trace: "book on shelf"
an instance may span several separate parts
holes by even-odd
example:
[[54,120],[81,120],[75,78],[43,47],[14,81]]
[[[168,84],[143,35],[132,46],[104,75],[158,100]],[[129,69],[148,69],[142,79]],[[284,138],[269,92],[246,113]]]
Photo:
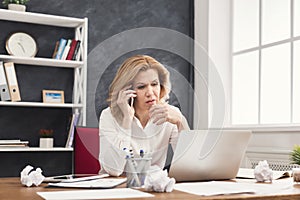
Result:
[[76,125],[77,125],[80,114],[78,113],[73,113],[70,124],[68,132],[68,136],[67,141],[65,147],[67,148],[71,148],[73,146],[74,134]]
[[68,39],[63,52],[62,55],[61,60],[66,60],[68,53],[70,49],[70,44],[71,46],[72,40],[70,39]]
[[81,42],[80,40],[73,39],[69,39],[61,38],[60,40],[56,42],[54,51],[52,57],[52,58],[56,59],[65,60],[77,60],[79,59],[79,55]]
[[73,39],[70,46],[70,49],[66,58],[66,60],[72,60],[72,58],[74,54],[75,50],[78,40],[74,39]]
[[54,58],[56,57],[59,45],[59,41],[56,41],[54,50],[52,56],[52,58],[56,59]]
[[67,43],[67,39],[61,38],[59,41],[59,43],[57,51],[55,58],[56,59],[61,59],[63,54],[64,49]]
[[74,53],[72,57],[72,60],[78,60],[79,59],[79,55],[80,51],[79,52],[80,48],[81,42],[82,41],[78,40],[77,41]]
[[0,140],[0,148],[16,147],[29,147],[28,144],[29,146],[29,141],[25,141],[13,139],[11,140]]

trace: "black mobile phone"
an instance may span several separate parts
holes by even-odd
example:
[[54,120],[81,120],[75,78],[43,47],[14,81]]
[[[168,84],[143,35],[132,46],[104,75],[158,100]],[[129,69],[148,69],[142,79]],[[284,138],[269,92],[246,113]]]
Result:
[[134,101],[134,97],[131,97],[128,101],[129,106],[133,106]]

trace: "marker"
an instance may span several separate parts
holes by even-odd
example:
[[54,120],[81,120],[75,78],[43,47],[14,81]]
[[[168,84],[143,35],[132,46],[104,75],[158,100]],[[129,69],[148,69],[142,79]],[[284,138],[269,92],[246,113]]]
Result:
[[143,158],[145,153],[143,149],[141,149],[140,152],[140,157]]

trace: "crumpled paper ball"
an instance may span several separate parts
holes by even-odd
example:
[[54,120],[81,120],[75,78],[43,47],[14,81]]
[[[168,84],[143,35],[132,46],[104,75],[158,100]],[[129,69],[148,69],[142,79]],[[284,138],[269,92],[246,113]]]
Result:
[[174,180],[176,179],[168,177],[168,175],[167,170],[163,170],[157,166],[151,166],[145,179],[144,185],[146,190],[148,191],[163,192],[172,192],[176,181]]
[[42,174],[42,170],[39,168],[35,169],[37,170],[32,171],[33,167],[29,165],[28,165],[21,171],[20,176],[21,174],[21,179],[20,179],[22,184],[27,186],[28,187],[32,186],[33,185],[37,186],[41,184],[45,178]]
[[258,182],[263,182],[268,181],[272,182],[273,178],[273,173],[272,169],[270,169],[269,165],[266,160],[262,161],[259,161],[258,165],[255,167],[254,174],[255,177]]

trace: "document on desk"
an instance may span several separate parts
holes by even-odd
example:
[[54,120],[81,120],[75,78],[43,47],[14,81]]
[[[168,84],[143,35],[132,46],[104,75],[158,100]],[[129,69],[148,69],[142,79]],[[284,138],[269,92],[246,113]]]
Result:
[[262,183],[258,183],[254,180],[245,179],[241,179],[236,182],[222,181],[198,182],[186,183],[181,183],[175,184],[174,189],[184,192],[202,196],[224,195],[231,194],[240,194],[244,193],[257,194],[272,194],[281,193],[285,191],[293,191],[293,183],[291,179],[286,179],[274,180],[271,184],[270,182]]
[[103,189],[112,188],[117,186],[125,182],[126,182],[127,179],[125,178],[100,178],[98,179],[82,181],[70,182],[64,181],[56,183],[49,183],[48,186],[53,187],[60,187],[77,188],[92,188],[92,189],[96,188]]
[[[244,178],[255,179],[254,173],[254,169],[248,168],[240,168],[236,177],[239,178]],[[279,171],[273,170],[273,179],[276,180],[282,178],[290,177],[291,175],[291,171]]]
[[87,199],[91,200],[96,199],[102,199],[123,198],[139,198],[154,197],[154,195],[144,192],[141,191],[128,188],[117,188],[115,189],[95,190],[75,190],[63,191],[43,192],[37,192],[37,194],[46,200],[62,200],[60,199],[69,200],[80,200]]
[[202,196],[210,196],[217,195],[232,194],[251,193],[255,193],[255,189],[249,188],[249,184],[242,184],[233,182],[221,181],[211,181],[207,182],[201,182],[185,183],[181,183],[175,184],[174,190],[175,189],[184,192]]

